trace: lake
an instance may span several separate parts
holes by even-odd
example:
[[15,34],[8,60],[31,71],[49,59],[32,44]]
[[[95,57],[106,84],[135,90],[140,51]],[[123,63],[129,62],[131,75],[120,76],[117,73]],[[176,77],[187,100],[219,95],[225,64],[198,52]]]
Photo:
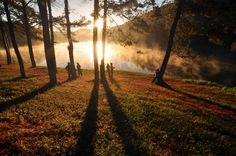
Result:
[[[213,58],[206,58],[198,56],[194,59],[182,58],[173,53],[170,58],[166,72],[166,76],[183,78],[202,79],[214,81],[219,82],[225,84],[236,84],[235,78],[236,74],[234,70],[236,65]],[[106,44],[105,63],[113,63],[115,70],[120,70],[150,74],[154,74],[155,69],[160,67],[165,53],[157,48],[151,49],[140,47],[129,46],[125,47],[117,44]],[[74,57],[75,63],[79,62],[83,69],[93,69],[93,42],[78,42],[74,44]],[[68,43],[60,43],[55,45],[55,50],[57,66],[58,67],[64,68],[69,60],[69,56],[67,48]],[[35,55],[35,59],[38,66],[46,66],[44,51],[44,45],[36,45],[33,47]],[[22,46],[19,48],[25,63],[30,63],[29,55],[27,46]],[[100,65],[101,58],[101,54],[102,46],[101,42],[98,42],[98,59]],[[14,51],[11,48],[11,52],[14,57]],[[5,54],[3,50],[1,50],[0,53],[4,55]]]
[[[107,44],[106,46],[105,59],[105,63],[110,63],[112,62],[116,70],[120,70],[136,72],[145,73],[153,73],[158,64],[156,63],[152,63],[157,56],[157,52],[153,50],[144,48],[132,47],[125,47],[115,44]],[[93,61],[93,42],[80,42],[78,43],[74,43],[74,57],[75,63],[79,62],[83,69],[93,69],[94,66]],[[67,49],[68,43],[61,43],[55,45],[55,53],[56,57],[57,67],[65,67],[69,61],[69,54]],[[34,46],[34,50],[36,62],[38,66],[46,66],[46,62],[44,54],[44,47],[39,45]],[[29,57],[27,53],[27,47],[20,47],[21,53],[24,53],[24,62],[30,63]],[[102,54],[102,43],[98,41],[98,57],[99,65],[101,60]]]

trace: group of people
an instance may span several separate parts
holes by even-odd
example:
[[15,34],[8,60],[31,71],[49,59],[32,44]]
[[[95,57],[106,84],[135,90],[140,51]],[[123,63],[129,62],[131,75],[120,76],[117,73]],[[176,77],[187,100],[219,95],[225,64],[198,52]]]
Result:
[[[72,66],[70,62],[68,62],[67,66],[64,68],[67,70],[68,74],[68,79],[71,79],[72,78],[72,74],[73,70]],[[80,64],[77,62],[76,68],[77,66],[78,77],[80,77],[84,74],[82,74],[82,70]]]
[[115,68],[112,63],[108,64],[110,63],[107,63],[106,67],[108,75],[110,79],[113,79],[113,71]]
[[[110,63],[107,63],[106,67],[108,75],[110,79],[113,79],[113,71],[115,68],[112,63],[108,64]],[[67,70],[68,74],[68,79],[71,79],[72,77],[72,73],[73,71],[72,66],[70,62],[68,62],[67,66],[64,68]],[[83,75],[82,72],[81,65],[77,62],[76,68],[77,66],[78,77],[81,77]]]
[[[106,68],[108,75],[110,79],[113,79],[113,72],[115,68],[113,65],[113,63],[107,63]],[[67,66],[64,68],[67,70],[68,74],[68,79],[71,79],[72,77],[72,66],[70,62],[68,62]],[[80,64],[77,62],[76,68],[77,66],[78,77],[80,77],[84,74],[82,74],[82,70]],[[156,69],[155,76],[153,80],[152,81],[152,82],[156,82],[158,78],[158,76],[160,72],[160,70],[158,69]]]

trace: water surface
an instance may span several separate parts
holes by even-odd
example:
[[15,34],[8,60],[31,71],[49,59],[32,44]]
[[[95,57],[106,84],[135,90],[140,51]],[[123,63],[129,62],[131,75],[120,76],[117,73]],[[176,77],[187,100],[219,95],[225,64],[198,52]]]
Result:
[[[202,79],[214,81],[226,84],[236,84],[235,78],[236,74],[234,70],[236,67],[236,65],[228,62],[223,62],[222,60],[218,60],[214,58],[204,57],[199,56],[194,59],[184,58],[179,57],[174,53],[172,53],[167,68],[165,75],[167,76],[183,78]],[[157,48],[151,49],[144,48],[136,46],[135,47],[129,46],[125,47],[115,44],[106,44],[105,63],[113,63],[115,70],[121,70],[135,72],[145,73],[150,74],[154,74],[155,69],[160,67],[165,53]],[[79,62],[83,69],[93,69],[93,42],[79,42],[74,44],[74,58],[75,62]],[[61,43],[55,45],[55,51],[57,66],[58,67],[64,68],[69,60],[69,55],[67,47],[69,43]],[[44,47],[43,45],[37,45],[33,47],[36,61],[37,65],[42,66],[46,66]],[[25,45],[19,48],[22,55],[25,63],[30,63],[28,52],[28,49]],[[98,44],[98,57],[99,65],[101,60],[102,54],[101,52],[102,48],[101,41]],[[12,54],[14,55],[14,51],[11,49]],[[4,54],[3,49],[0,53]]]
[[[119,45],[113,44],[107,44],[106,46],[105,59],[105,63],[113,63],[114,66],[116,70],[121,70],[137,72],[146,73],[153,73],[153,68],[146,67],[141,63],[147,61],[147,57],[152,57],[153,59],[154,52],[151,50],[144,49],[140,48],[128,47],[124,47]],[[74,43],[74,58],[75,62],[79,62],[81,65],[83,69],[93,69],[94,64],[93,63],[93,43],[91,42],[81,42],[77,43]],[[69,60],[69,54],[67,49],[68,43],[61,43],[55,45],[55,51],[56,57],[57,67],[65,67],[67,63]],[[39,46],[41,47],[34,47],[35,51],[36,54],[40,54],[42,58],[37,59],[37,64],[40,66],[46,66],[46,62],[44,58],[44,51],[43,47]],[[99,65],[102,57],[102,48],[101,42],[98,42],[98,57]],[[139,60],[140,64],[135,61]]]

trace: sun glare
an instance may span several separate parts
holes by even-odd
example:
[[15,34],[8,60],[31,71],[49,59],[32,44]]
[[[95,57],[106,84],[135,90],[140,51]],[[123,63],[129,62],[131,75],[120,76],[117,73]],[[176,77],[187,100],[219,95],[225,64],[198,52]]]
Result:
[[98,55],[98,59],[99,63],[100,64],[102,57],[102,42],[98,42],[97,45],[98,50],[98,54],[96,55]]
[[101,20],[97,20],[95,25],[97,25],[95,26],[99,29],[102,29],[103,27],[103,21]]
[[[113,50],[111,46],[112,45],[107,44],[106,47],[105,51],[105,55],[104,60],[105,58],[105,63],[109,63],[111,60],[112,54],[112,50]],[[97,48],[98,52],[97,50],[98,61],[99,65],[101,63],[102,55],[102,43],[100,40],[97,44]],[[89,48],[90,46],[90,52],[89,56],[91,61],[93,61],[93,56],[94,58],[93,53],[92,42],[89,42],[88,45]]]
[[[105,49],[105,53],[104,60],[105,58],[105,63],[109,63],[111,61],[112,49],[111,45],[107,44]],[[100,40],[97,44],[98,52],[98,57],[99,65],[101,63],[102,55],[102,43]]]

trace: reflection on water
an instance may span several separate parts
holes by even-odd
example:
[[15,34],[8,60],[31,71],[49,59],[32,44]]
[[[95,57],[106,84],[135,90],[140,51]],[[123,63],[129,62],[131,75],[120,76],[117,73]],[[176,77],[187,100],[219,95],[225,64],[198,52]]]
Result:
[[[233,64],[212,58],[205,58],[200,56],[193,60],[184,58],[177,57],[173,52],[169,61],[166,73],[167,76],[185,78],[192,78],[209,80],[219,82],[225,84],[236,84],[236,79],[235,81],[236,74],[234,70],[236,66],[235,64]],[[161,65],[163,58],[164,52],[160,51],[157,49],[149,49],[137,47],[125,47],[115,44],[107,44],[106,47],[105,59],[105,63],[109,63],[112,62],[116,70],[122,70],[145,73],[154,73],[154,70]],[[74,58],[75,62],[79,62],[83,69],[93,69],[93,42],[80,42],[78,43],[74,43]],[[69,60],[69,56],[67,48],[68,43],[61,43],[55,45],[55,50],[57,66],[64,68]],[[41,45],[32,47],[34,48],[35,58],[37,65],[42,66],[46,66],[46,63],[44,53],[44,47]],[[28,48],[25,46],[19,48],[25,62],[30,64],[30,61],[28,53]],[[101,51],[102,49],[102,45],[100,41],[98,44],[98,59],[100,64],[102,55]],[[2,49],[0,53],[4,54]]]
[[[110,63],[111,61],[114,65],[116,70],[122,70],[138,72],[147,73],[152,73],[152,72],[149,67],[149,69],[141,65],[142,64],[139,65],[134,62],[134,57],[144,57],[144,55],[138,54],[136,49],[129,47],[123,47],[118,45],[112,44],[107,44],[106,46],[105,59],[105,63]],[[74,43],[74,58],[75,62],[79,62],[81,65],[83,69],[93,69],[93,43],[91,42],[80,42],[78,43]],[[65,67],[67,63],[69,60],[69,56],[67,48],[68,43],[61,43],[55,45],[55,50],[57,65],[59,67]],[[99,65],[102,57],[102,43],[98,41],[98,57]],[[43,59],[37,59],[37,64],[40,66],[45,66],[46,62],[43,54]],[[39,47],[35,47],[36,53],[44,54],[44,49]]]
[[[105,63],[109,63],[112,62],[116,70],[121,70],[137,72],[146,73],[154,73],[152,72],[158,64],[155,64],[159,61],[153,61],[158,56],[151,51],[147,53],[147,49],[138,48],[130,47],[125,47],[115,44],[106,44]],[[75,62],[79,62],[83,69],[93,69],[94,65],[93,64],[93,42],[80,42],[78,43],[74,43],[74,58]],[[57,67],[65,67],[69,59],[69,55],[67,47],[69,43],[61,43],[55,45],[55,51]],[[34,51],[35,59],[38,66],[46,66],[46,63],[44,51],[44,45],[34,45],[33,47]],[[20,46],[19,49],[21,53],[24,62],[30,65],[30,60],[28,52],[28,46]],[[100,64],[102,56],[102,43],[98,41],[98,60]],[[16,61],[13,48],[11,51],[15,63]],[[146,54],[143,53],[138,55],[137,51],[141,51],[139,50],[145,51]],[[0,52],[5,58],[5,54],[3,50],[1,50]],[[152,61],[149,60],[152,59]]]

